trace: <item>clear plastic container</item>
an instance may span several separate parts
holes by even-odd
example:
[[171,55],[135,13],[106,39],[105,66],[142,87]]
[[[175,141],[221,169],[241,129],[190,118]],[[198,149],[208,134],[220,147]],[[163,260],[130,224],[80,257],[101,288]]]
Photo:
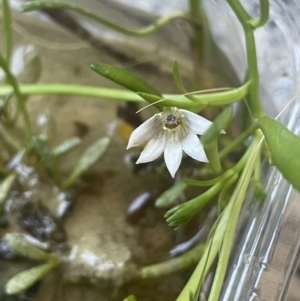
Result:
[[[235,246],[220,300],[233,301],[255,300],[276,301],[283,300],[288,290],[289,284],[299,261],[300,239],[300,196],[282,177],[278,171],[264,162],[264,177],[266,185],[267,196],[263,202],[254,202],[251,190],[242,211]],[[300,86],[300,2],[296,0],[285,1],[279,0],[270,0],[270,19],[265,26],[256,30],[256,40],[259,66],[261,89],[261,95],[265,111],[272,117],[276,117],[295,95]],[[213,37],[218,45],[227,56],[240,80],[243,81],[247,67],[242,28],[225,0],[203,0],[208,17]],[[166,68],[170,69],[172,60],[184,60],[183,65],[187,66],[191,64],[182,54],[185,43],[180,43],[183,38],[176,32],[176,38],[175,33],[168,32],[163,35],[155,37],[147,44],[146,39],[142,39],[143,43],[133,40],[140,45],[139,52],[149,54],[149,61],[156,59],[152,54],[166,45],[168,57]],[[299,134],[300,97],[296,96],[295,100],[284,112],[279,119],[293,131]],[[258,16],[258,0],[245,0],[241,1],[253,16]],[[99,1],[91,0],[85,4],[92,9],[96,4],[107,5],[108,1]],[[121,19],[120,23],[135,25],[139,21],[125,15],[131,20]],[[117,39],[109,31],[101,31],[115,45]],[[152,4],[159,3],[161,12],[162,1],[151,1]],[[97,31],[99,27],[89,26],[91,30]],[[165,5],[170,8],[170,1],[164,1]],[[126,38],[130,45],[132,39]],[[168,49],[172,49],[171,56]]]
[[[235,246],[220,300],[225,301],[257,300],[276,301],[283,300],[287,292],[289,284],[297,266],[300,243],[300,196],[282,177],[278,171],[264,162],[264,178],[266,186],[267,196],[263,202],[255,202],[251,190],[245,203],[240,220]],[[274,118],[284,111],[278,119],[295,132],[299,133],[299,98],[296,94],[300,85],[300,18],[300,3],[295,0],[288,1],[270,0],[270,19],[266,25],[256,30],[256,40],[261,89],[261,96],[266,113]],[[227,57],[241,82],[245,76],[247,66],[242,27],[225,0],[203,0],[203,4],[207,13],[212,35],[216,43]],[[152,45],[142,43],[143,48],[141,52],[152,52],[153,45],[159,49],[164,49],[166,41],[172,53],[171,60],[183,60],[182,52],[186,51],[186,42],[178,43],[183,38],[178,36],[178,32],[164,31],[150,38]],[[146,9],[153,13],[161,14],[166,12],[165,6],[169,14],[172,10],[172,5],[167,1],[151,1]],[[259,0],[245,0],[241,1],[250,14],[254,17],[259,15]],[[118,38],[124,38],[114,34],[106,36],[112,40],[114,44]],[[179,7],[186,8],[186,2],[182,1],[179,6],[177,1],[174,10],[178,10]],[[123,1],[139,8],[143,8],[132,1]],[[285,109],[284,108],[295,95],[295,100]],[[190,62],[186,59],[182,65],[190,66]],[[139,15],[138,19],[147,19],[146,15]],[[127,20],[120,18],[120,23],[127,24]],[[94,0],[87,2],[88,6],[94,5]],[[130,18],[130,24],[135,23],[135,19]],[[95,35],[99,28],[93,26]],[[136,45],[137,40],[132,38],[132,42]],[[131,44],[131,39],[126,37],[127,41]],[[150,55],[150,60],[155,58]]]
[[[220,300],[225,301],[256,300],[275,301],[284,300],[287,294],[290,282],[298,265],[300,245],[300,194],[292,188],[275,168],[271,167],[265,161],[264,168],[264,177],[266,185],[267,197],[260,203],[256,202],[251,191],[248,196],[243,209],[231,262]],[[261,96],[265,112],[274,118],[280,114],[279,120],[295,133],[300,134],[300,99],[298,95],[300,84],[300,21],[298,17],[300,12],[300,4],[297,0],[291,1],[270,0],[270,18],[266,25],[256,30],[256,40],[261,86]],[[222,0],[207,1],[204,3],[210,22],[212,33],[217,43],[226,54],[241,80],[245,77],[246,66],[246,57],[244,46],[242,28],[226,2]],[[258,1],[241,1],[252,16],[258,16],[259,10]],[[294,98],[293,102],[289,103]]]

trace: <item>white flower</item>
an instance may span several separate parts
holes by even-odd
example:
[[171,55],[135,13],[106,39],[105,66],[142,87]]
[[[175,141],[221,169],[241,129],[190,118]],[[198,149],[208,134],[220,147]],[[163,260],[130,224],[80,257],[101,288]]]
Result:
[[147,143],[139,158],[136,163],[136,164],[149,162],[155,160],[164,152],[164,157],[166,165],[173,178],[180,165],[182,158],[182,151],[194,159],[203,162],[208,162],[207,158],[202,145],[197,135],[202,135],[212,124],[212,122],[194,113],[173,107],[167,111],[156,114],[133,131],[128,141],[127,149]]

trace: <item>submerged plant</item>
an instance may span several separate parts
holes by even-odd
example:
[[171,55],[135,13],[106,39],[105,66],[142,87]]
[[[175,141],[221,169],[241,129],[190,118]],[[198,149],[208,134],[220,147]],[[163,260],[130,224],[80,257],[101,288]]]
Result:
[[[12,93],[17,97],[19,110],[23,116],[27,138],[25,156],[34,151],[37,158],[51,174],[54,180],[61,189],[69,189],[81,175],[102,158],[110,143],[110,138],[101,138],[86,150],[71,174],[66,180],[62,179],[56,158],[64,152],[65,143],[60,147],[50,148],[46,136],[32,136],[30,120],[26,106],[25,98],[32,94],[70,94],[109,98],[140,103],[148,102],[158,108],[159,112],[132,131],[127,148],[146,145],[137,160],[137,164],[153,161],[163,153],[167,169],[173,178],[181,163],[183,151],[197,161],[209,163],[205,168],[195,166],[185,174],[186,178],[177,182],[157,199],[156,207],[167,207],[173,204],[189,186],[198,186],[203,188],[199,194],[187,201],[176,205],[165,213],[166,222],[176,229],[183,226],[208,203],[216,202],[219,217],[216,221],[206,245],[197,246],[182,256],[159,264],[142,268],[138,274],[137,279],[150,279],[188,267],[186,263],[198,263],[194,272],[176,301],[197,300],[204,280],[219,255],[213,282],[208,301],[218,301],[223,285],[239,217],[247,193],[253,182],[256,193],[263,199],[264,193],[261,182],[260,163],[263,154],[270,161],[296,189],[300,191],[300,138],[274,119],[266,115],[262,107],[259,92],[259,80],[254,33],[255,29],[264,25],[268,21],[269,7],[268,0],[260,0],[260,18],[253,19],[238,0],[227,0],[244,29],[248,68],[245,81],[241,86],[217,91],[187,92],[182,84],[178,64],[174,64],[173,75],[181,94],[163,94],[144,80],[124,69],[101,63],[91,65],[92,70],[131,91],[87,86],[55,84],[50,85],[32,85],[20,84],[10,71],[9,66],[11,47],[11,36],[8,28],[6,34],[6,56],[0,54],[0,66],[6,73],[7,84],[0,87],[0,95],[9,99]],[[199,30],[201,15],[198,1],[190,0],[191,14],[177,14],[160,19],[154,24],[140,30],[127,29],[75,5],[58,1],[35,1],[26,3],[22,8],[26,11],[44,8],[64,8],[78,12],[122,33],[139,36],[151,34],[176,18],[188,20],[194,28],[193,44],[200,55],[203,38]],[[220,133],[224,133],[232,117],[231,104],[246,98],[251,123],[238,137],[224,144],[218,144]],[[212,122],[197,114],[208,107],[222,107],[222,111]],[[50,263],[37,267],[35,276],[31,278],[30,285],[59,263],[56,259]],[[0,134],[10,150],[16,151],[18,145],[3,129]],[[12,174],[3,180],[2,190],[7,194],[16,176]],[[18,292],[18,284],[23,274],[9,283],[10,291]],[[7,1],[3,0],[4,15],[7,29],[10,15]],[[242,153],[235,161],[225,159],[240,146]],[[71,140],[68,150],[79,144],[78,140]],[[1,196],[1,208],[6,197]],[[202,177],[205,169],[209,176]],[[126,300],[136,300],[132,295]]]

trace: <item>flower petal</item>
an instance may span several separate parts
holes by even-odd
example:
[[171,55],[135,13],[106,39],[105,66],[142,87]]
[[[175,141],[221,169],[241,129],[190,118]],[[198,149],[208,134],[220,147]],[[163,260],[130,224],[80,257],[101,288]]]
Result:
[[174,178],[175,174],[179,167],[182,159],[182,148],[181,141],[173,141],[175,142],[171,142],[167,143],[164,152],[164,157],[166,165],[172,177]]
[[178,111],[184,114],[186,118],[187,123],[191,130],[196,134],[201,135],[205,133],[205,132],[213,123],[205,118],[201,116],[186,110],[180,109]]
[[155,133],[154,128],[155,130],[155,120],[156,118],[157,117],[153,116],[147,120],[132,132],[128,142],[127,149],[140,145],[145,143],[152,138]]
[[147,144],[141,153],[140,156],[137,161],[136,164],[144,163],[152,161],[158,158],[162,153],[165,147],[166,143],[166,138],[165,140],[163,136],[161,139],[151,139]]
[[182,147],[185,153],[194,159],[203,162],[208,162],[203,146],[200,141],[197,135],[191,132],[182,140]]

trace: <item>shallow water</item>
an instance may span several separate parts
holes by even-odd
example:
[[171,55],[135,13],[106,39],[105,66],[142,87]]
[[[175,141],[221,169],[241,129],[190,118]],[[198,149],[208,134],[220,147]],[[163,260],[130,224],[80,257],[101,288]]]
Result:
[[[163,211],[154,209],[152,200],[139,220],[132,225],[126,218],[126,212],[132,201],[142,193],[150,191],[152,198],[172,183],[168,176],[157,176],[153,171],[146,169],[135,175],[124,161],[126,141],[114,134],[110,148],[104,159],[83,178],[70,198],[75,202],[71,210],[67,212],[64,225],[67,235],[66,246],[61,244],[58,249],[64,259],[60,267],[47,275],[38,288],[34,300],[114,300],[120,300],[131,293],[135,294],[139,300],[174,300],[189,275],[188,271],[171,276],[167,279],[142,283],[132,282],[125,287],[121,284],[134,276],[139,266],[154,263],[167,259],[169,250],[184,237],[185,233],[175,232],[167,226],[163,218]],[[169,53],[169,60],[163,60],[167,65],[160,64],[158,58],[150,64],[128,59],[124,62],[106,47],[96,49],[57,26],[26,16],[14,14],[14,41],[15,49],[24,45],[35,45],[34,51],[38,54],[38,61],[36,57],[29,73],[23,74],[22,81],[32,82],[38,79],[39,83],[74,83],[112,87],[116,86],[90,71],[89,63],[102,62],[124,66],[131,66],[131,70],[139,74],[164,92],[177,92],[171,73],[166,72],[168,66],[171,71],[172,61],[172,52]],[[68,174],[74,166],[83,150],[95,140],[106,135],[108,124],[116,118],[117,103],[111,100],[97,99],[84,97],[39,95],[30,97],[27,101],[31,119],[35,126],[36,133],[45,132],[49,137],[51,145],[55,146],[68,138],[81,134],[84,142],[73,152],[60,160],[60,167],[64,174]],[[22,187],[23,191],[33,191],[32,202],[40,202],[49,207],[55,216],[58,212],[61,193],[42,170],[34,170],[28,177]],[[26,261],[21,267],[1,261],[1,267],[5,266],[6,272],[1,274],[0,281],[2,287],[13,274],[27,266]],[[7,230],[1,230],[1,234],[14,231],[25,232],[18,222],[18,214],[13,213],[9,216],[10,226]],[[141,50],[135,51],[131,45],[121,44],[125,51],[134,57]],[[220,82],[216,83],[210,75],[207,80],[212,85],[221,86]],[[190,64],[185,67],[183,75],[189,78]],[[186,54],[182,53],[182,60],[186,61]],[[158,55],[166,55],[162,50]],[[69,284],[70,280],[79,284]]]

